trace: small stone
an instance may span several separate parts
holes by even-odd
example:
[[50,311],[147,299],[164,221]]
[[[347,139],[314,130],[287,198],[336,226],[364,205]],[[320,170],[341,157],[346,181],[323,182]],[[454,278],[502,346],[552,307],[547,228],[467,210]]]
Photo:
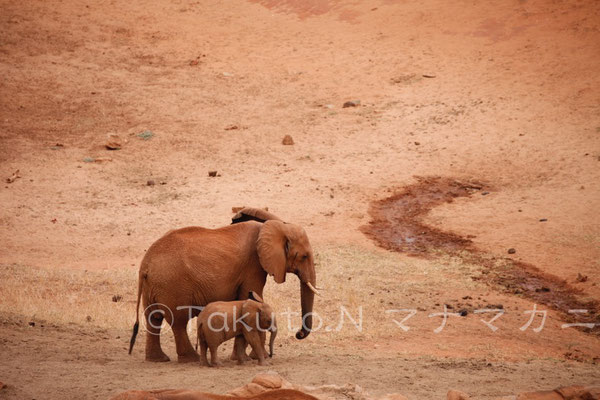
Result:
[[86,315],[86,320],[87,322],[91,322],[92,321],[92,317],[88,315],[87,317]]
[[107,150],[117,150],[121,149],[121,140],[118,135],[114,134],[109,134],[108,137],[107,141],[105,144],[105,146]]
[[113,295],[112,297],[112,301],[114,302],[118,302],[122,300],[122,296],[117,294],[118,295]]
[[544,222],[548,221],[547,218],[543,218],[539,219],[539,222]]
[[425,74],[421,75],[425,78],[433,78],[437,77],[435,75],[427,74]]
[[465,393],[460,391],[454,390],[449,390],[447,394],[447,400],[468,400],[471,398]]
[[234,124],[230,124],[232,125],[229,125],[224,128],[226,131],[235,130],[239,129],[240,128],[236,125]]
[[484,191],[480,194],[483,196],[487,195],[490,193],[488,191]]
[[217,171],[209,171],[208,174],[209,177],[216,177],[217,175]]
[[289,135],[285,135],[282,141],[282,144],[285,145],[294,145],[294,141],[292,137]]
[[83,157],[83,162],[90,163],[96,162],[95,161],[95,159],[91,157],[85,157],[84,159]]
[[35,325],[36,325],[34,321],[31,321],[27,324],[31,327],[35,327]]
[[355,100],[351,101],[347,101],[343,104],[343,108],[355,107],[360,106],[361,102],[360,100]]
[[516,249],[514,248],[509,248],[508,250],[508,254],[514,254],[516,253]]
[[7,388],[7,385],[4,383],[0,381],[0,389],[4,389]]
[[421,145],[420,144],[420,142],[416,141],[413,143],[417,146]]
[[156,184],[155,180],[151,179],[147,181],[146,185],[149,186],[154,186]]
[[546,287],[543,287],[535,289],[535,292],[550,292],[550,288]]
[[468,314],[468,310],[464,309],[462,309],[458,311],[459,315],[462,317],[466,317]]
[[583,275],[580,273],[578,273],[576,278],[577,282],[586,282],[588,280],[588,276],[587,275]]

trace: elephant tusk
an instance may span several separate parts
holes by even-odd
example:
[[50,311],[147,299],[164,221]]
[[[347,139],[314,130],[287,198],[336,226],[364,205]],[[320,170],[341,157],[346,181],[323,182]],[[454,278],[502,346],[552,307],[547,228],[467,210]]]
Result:
[[320,296],[320,294],[317,290],[310,282],[306,282],[307,285],[312,292],[317,295]]

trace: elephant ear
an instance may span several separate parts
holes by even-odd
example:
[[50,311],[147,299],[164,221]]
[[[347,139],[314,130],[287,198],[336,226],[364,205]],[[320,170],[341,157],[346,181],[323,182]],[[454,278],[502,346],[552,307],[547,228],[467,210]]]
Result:
[[265,222],[259,234],[257,244],[257,250],[260,262],[264,270],[270,275],[272,275],[277,283],[281,283],[285,282],[286,268],[286,261],[287,239],[285,226],[283,222],[275,220],[270,220]]
[[247,221],[257,221],[263,223],[269,220],[280,220],[280,218],[269,212],[263,209],[257,208],[245,207],[234,215],[232,218],[232,224],[240,223]]
[[260,303],[263,303],[263,299],[254,291],[250,291],[248,297],[248,299],[256,301]]
[[244,323],[245,323],[253,329],[256,329],[258,321],[257,319],[257,315],[259,312],[261,307],[260,303],[253,300],[247,300],[242,303],[242,315],[247,315],[243,319]]

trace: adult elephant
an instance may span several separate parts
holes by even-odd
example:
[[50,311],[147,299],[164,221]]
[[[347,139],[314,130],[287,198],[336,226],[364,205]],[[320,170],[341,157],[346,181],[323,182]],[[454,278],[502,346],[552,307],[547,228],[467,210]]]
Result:
[[161,326],[163,319],[172,327],[179,362],[198,361],[199,357],[191,344],[186,330],[188,321],[199,313],[198,307],[216,301],[246,300],[252,290],[262,297],[267,275],[271,275],[277,283],[285,282],[287,272],[297,275],[300,281],[300,291],[302,315],[302,326],[296,334],[297,339],[304,339],[311,332],[314,295],[317,294],[313,252],[304,229],[297,225],[285,223],[272,214],[259,209],[245,209],[235,216],[231,225],[216,229],[189,227],[171,231],[152,244],[142,260],[139,272],[138,293],[135,322],[129,350],[130,355],[138,332],[140,299],[143,301],[147,333],[145,355],[147,361],[169,361],[169,357],[162,351],[160,343]]

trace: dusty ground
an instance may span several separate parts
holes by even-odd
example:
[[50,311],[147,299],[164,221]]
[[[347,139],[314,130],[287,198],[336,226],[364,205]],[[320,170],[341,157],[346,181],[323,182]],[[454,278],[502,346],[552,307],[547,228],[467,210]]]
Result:
[[[285,327],[271,367],[293,382],[310,384],[355,382],[373,393],[401,392],[411,398],[439,398],[452,386],[486,399],[522,390],[550,388],[563,384],[600,384],[598,326],[589,332],[560,327],[568,316],[541,304],[549,314],[542,331],[520,330],[534,304],[527,296],[490,283],[486,276],[502,270],[512,260],[531,265],[565,283],[581,302],[600,301],[600,172],[600,21],[600,3],[589,1],[446,2],[442,1],[261,1],[199,2],[17,1],[0,0],[0,237],[0,381],[9,384],[0,397],[60,399],[76,393],[87,398],[105,398],[127,388],[185,387],[221,392],[244,383],[262,367],[229,367],[216,371],[189,365],[144,363],[141,342],[131,358],[125,353],[134,312],[137,266],[149,244],[169,229],[190,225],[217,227],[228,223],[233,206],[266,206],[279,216],[305,226],[317,254],[319,283],[328,289],[315,306],[328,326],[337,324],[341,304],[355,317],[363,306],[363,331],[347,323],[340,332],[319,331],[299,343]],[[480,191],[434,207],[418,217],[434,229],[467,238],[486,261],[478,262],[443,248],[429,248],[427,257],[414,257],[381,249],[362,232],[370,220],[369,203],[401,192],[424,176],[485,183],[487,196]],[[291,280],[283,285],[267,284],[266,297],[279,310],[300,311],[297,284]],[[505,310],[494,333],[472,311],[499,305]],[[444,304],[469,313],[464,317],[451,316],[443,332],[434,334]],[[406,314],[385,311],[416,308],[407,333],[393,323]],[[110,132],[121,137],[122,149],[110,152],[103,147]],[[294,136],[294,146],[280,144],[285,133]],[[341,108],[347,100],[360,100],[360,107]],[[154,134],[146,141],[137,135],[147,130]],[[164,348],[173,357],[174,347],[170,341]],[[4,183],[18,169],[20,178]],[[220,176],[208,178],[208,170],[217,170]]]

